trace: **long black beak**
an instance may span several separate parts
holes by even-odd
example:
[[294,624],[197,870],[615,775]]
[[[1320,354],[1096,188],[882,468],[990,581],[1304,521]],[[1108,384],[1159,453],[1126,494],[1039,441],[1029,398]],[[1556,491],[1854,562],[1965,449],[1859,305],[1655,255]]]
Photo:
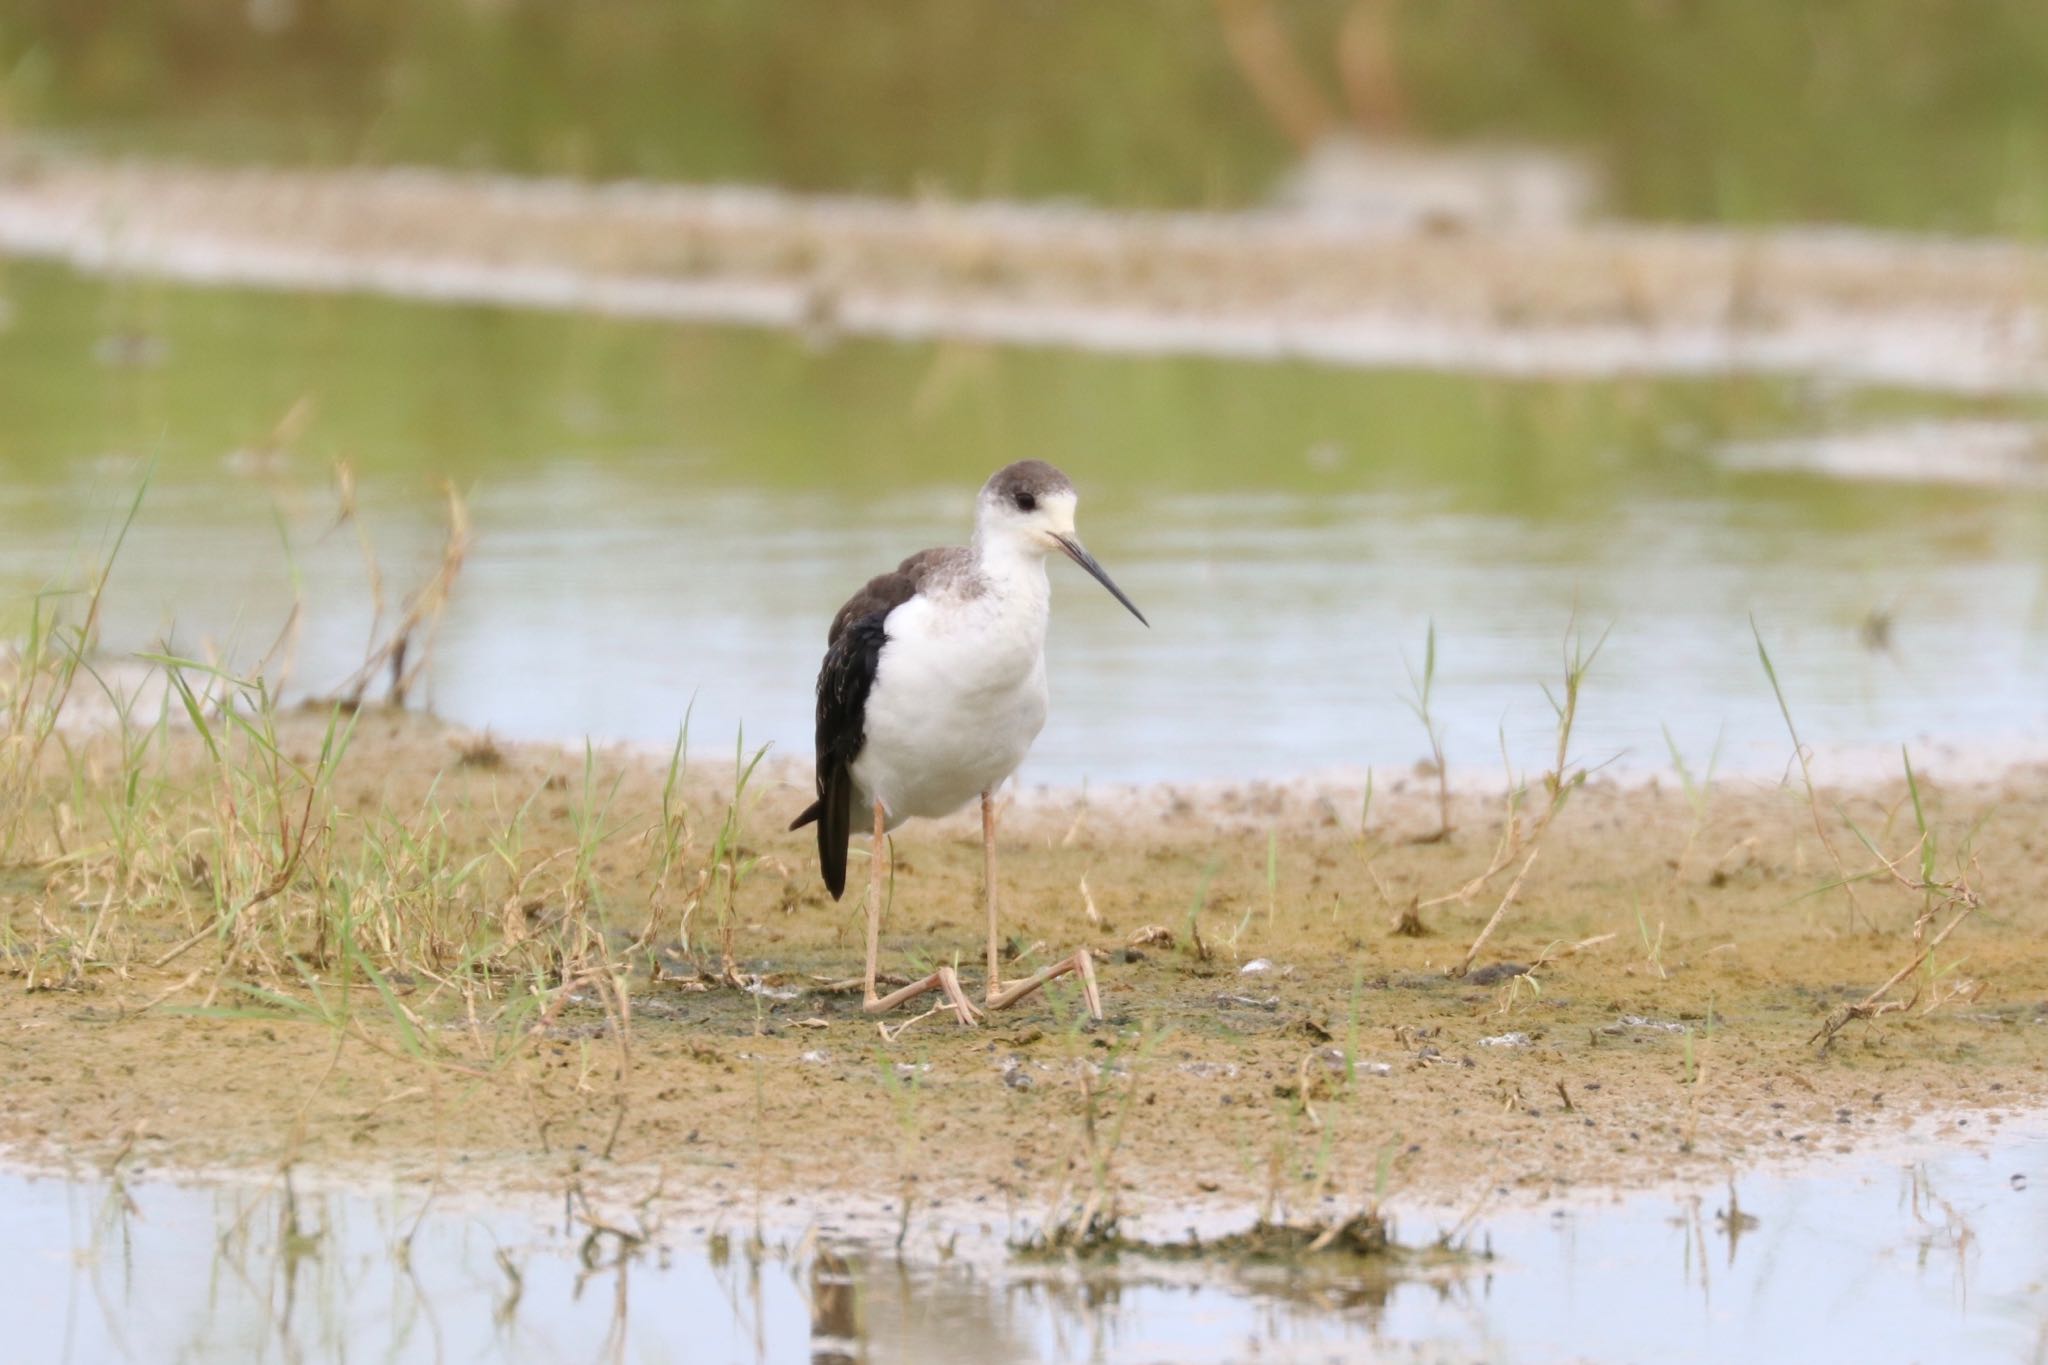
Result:
[[1143,614],[1116,584],[1102,567],[1076,538],[1055,533],[1054,537],[1066,554],[1103,586],[1143,624],[1149,628],[1149,623]]

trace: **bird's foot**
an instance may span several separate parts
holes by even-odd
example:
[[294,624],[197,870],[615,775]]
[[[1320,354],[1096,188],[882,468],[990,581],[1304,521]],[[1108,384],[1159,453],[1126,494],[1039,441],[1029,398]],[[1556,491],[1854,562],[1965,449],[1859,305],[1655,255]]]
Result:
[[1006,984],[991,979],[985,1000],[986,1008],[991,1011],[1007,1008],[1044,986],[1047,982],[1071,972],[1080,978],[1085,1000],[1091,1017],[1099,1021],[1103,1016],[1090,950],[1084,947],[1078,949],[1070,956],[1046,967],[1024,979]]
[[916,1022],[942,1010],[951,1010],[962,1026],[971,1027],[977,1023],[981,1012],[969,1001],[953,968],[945,965],[925,977],[914,981],[884,997],[876,997],[870,989],[863,1003],[863,1011],[871,1014],[887,1012],[920,995],[936,990],[945,997],[944,1002],[899,1026],[893,1032],[884,1025],[883,1036],[889,1040]]

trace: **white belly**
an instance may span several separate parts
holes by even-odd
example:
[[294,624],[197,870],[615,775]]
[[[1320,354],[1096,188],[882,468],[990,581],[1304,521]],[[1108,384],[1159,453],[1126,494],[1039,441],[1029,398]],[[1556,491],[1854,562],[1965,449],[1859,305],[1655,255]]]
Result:
[[888,643],[882,651],[864,714],[865,744],[851,771],[862,804],[880,799],[892,827],[908,817],[943,817],[1014,774],[1045,722],[1048,700],[1043,661],[1045,613],[1041,604],[993,601],[934,609],[930,603],[915,599],[890,614]]

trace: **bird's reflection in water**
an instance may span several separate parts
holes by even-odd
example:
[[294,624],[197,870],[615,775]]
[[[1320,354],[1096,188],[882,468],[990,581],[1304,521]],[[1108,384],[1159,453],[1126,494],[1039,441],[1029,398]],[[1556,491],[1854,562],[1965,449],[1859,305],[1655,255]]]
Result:
[[814,1365],[853,1365],[859,1358],[859,1336],[855,1282],[847,1261],[831,1251],[821,1249],[812,1262],[809,1276],[811,1295],[811,1358]]

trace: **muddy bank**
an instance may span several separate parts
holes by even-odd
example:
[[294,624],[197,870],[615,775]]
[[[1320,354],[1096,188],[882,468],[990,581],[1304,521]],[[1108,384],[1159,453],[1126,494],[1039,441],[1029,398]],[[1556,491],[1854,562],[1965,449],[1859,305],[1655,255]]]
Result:
[[799,329],[816,338],[851,334],[1528,374],[1788,372],[1961,391],[2036,390],[2047,378],[2040,283],[2046,258],[2037,248],[1835,230],[1730,231],[1613,225],[1516,230],[1443,225],[1387,229],[1275,212],[1128,214],[1074,208],[796,196],[766,189],[522,180],[422,171],[239,171],[144,163],[106,164],[16,152],[0,171],[0,251],[110,270],[257,287],[370,291],[413,297]]
[[[860,972],[861,910],[823,894],[806,839],[781,830],[806,797],[794,775],[758,776],[733,816],[731,769],[696,768],[663,799],[666,765],[646,757],[492,745],[414,717],[367,712],[319,800],[309,849],[213,919],[245,847],[223,837],[218,768],[194,740],[168,738],[149,824],[124,856],[86,804],[54,799],[5,884],[0,952],[0,1145],[17,1158],[180,1168],[298,1161],[556,1189],[564,1178],[661,1182],[671,1197],[739,1210],[795,1190],[888,1208],[902,1198],[1046,1213],[1098,1202],[1287,1210],[1390,1199],[1458,1205],[1484,1190],[1535,1195],[1719,1175],[1752,1162],[1883,1143],[1933,1114],[1971,1133],[2046,1098],[2048,771],[1920,790],[1943,876],[1960,867],[1983,902],[1890,997],[1907,1006],[1851,1023],[1823,1050],[1815,1029],[1908,964],[1926,897],[1891,878],[1862,881],[1853,910],[1802,791],[1724,781],[1698,806],[1668,786],[1586,785],[1540,838],[1540,855],[1456,896],[1499,859],[1501,797],[1457,796],[1446,836],[1427,781],[1381,784],[1361,836],[1358,791],[1245,788],[1132,808],[1056,793],[1014,803],[1003,826],[1006,951],[1019,974],[1085,943],[1097,951],[1107,1023],[1089,1027],[1074,991],[1055,988],[973,1030],[934,1016],[886,1039],[840,983]],[[953,960],[979,985],[979,832],[959,819],[902,832],[882,967],[898,977]],[[1847,822],[1903,866],[1918,865],[1911,803],[1901,785],[1822,795],[1823,824],[1853,875],[1876,865]],[[318,716],[284,718],[281,750],[312,764],[324,739]],[[1519,885],[1467,976],[1448,976],[1519,874]],[[76,770],[89,792],[117,760],[103,753]],[[721,982],[727,927],[735,976]]]

